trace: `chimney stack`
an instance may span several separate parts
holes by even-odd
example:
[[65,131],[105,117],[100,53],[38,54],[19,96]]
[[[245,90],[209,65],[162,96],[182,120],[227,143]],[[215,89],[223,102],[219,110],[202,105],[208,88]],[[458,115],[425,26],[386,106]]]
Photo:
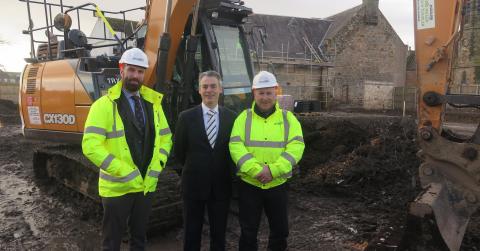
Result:
[[378,23],[378,16],[379,0],[363,0],[363,4],[365,11],[365,16],[364,14],[365,19],[365,23],[369,25],[377,25]]

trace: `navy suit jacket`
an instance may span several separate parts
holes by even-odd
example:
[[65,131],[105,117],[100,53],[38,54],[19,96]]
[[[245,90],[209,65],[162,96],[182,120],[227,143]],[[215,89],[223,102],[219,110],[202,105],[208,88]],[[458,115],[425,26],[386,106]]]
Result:
[[229,199],[231,195],[231,185],[234,166],[233,162],[231,158],[228,146],[231,132],[236,116],[234,112],[224,107],[219,107],[219,126],[215,146],[213,150],[208,140],[203,119],[202,106],[198,105],[181,113],[177,122],[174,137],[174,153],[175,159],[182,167],[182,194],[185,199],[200,200],[214,199],[219,200]]

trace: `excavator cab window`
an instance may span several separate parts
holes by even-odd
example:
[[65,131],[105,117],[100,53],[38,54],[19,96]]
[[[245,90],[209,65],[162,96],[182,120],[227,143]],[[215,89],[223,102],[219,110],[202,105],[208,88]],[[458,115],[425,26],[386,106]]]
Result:
[[[194,76],[192,79],[193,83],[188,83],[192,89],[192,96],[190,101],[191,105],[199,104],[201,102],[201,98],[198,93],[198,76],[201,72],[213,69],[210,59],[210,54],[208,50],[207,41],[203,32],[202,25],[198,24],[196,32],[196,35],[198,39],[197,48],[194,59]],[[190,30],[191,21],[190,19],[185,29],[184,35],[177,52],[176,62],[173,75],[173,80],[178,83],[182,83],[185,78],[184,66],[186,65],[185,59],[186,51],[186,45]]]
[[251,86],[244,53],[240,38],[240,32],[238,28],[234,27],[213,25],[215,32],[218,45],[218,48],[222,65],[223,80],[224,88],[228,90],[226,94],[233,93],[249,93]]
[[248,52],[246,49],[246,39],[243,32],[242,27],[232,25],[212,24],[212,30],[215,41],[217,52],[219,56],[219,63],[223,81],[223,104],[231,109],[239,112],[250,106],[251,94],[251,75],[253,74],[249,68],[251,64]]

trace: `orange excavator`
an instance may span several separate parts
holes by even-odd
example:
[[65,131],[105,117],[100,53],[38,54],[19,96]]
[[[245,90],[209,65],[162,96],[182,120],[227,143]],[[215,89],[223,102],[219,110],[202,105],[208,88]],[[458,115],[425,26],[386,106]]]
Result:
[[[470,0],[414,0],[415,20],[415,44],[417,60],[417,73],[419,89],[418,128],[418,140],[421,150],[419,154],[423,162],[419,169],[419,176],[423,191],[410,206],[410,215],[416,219],[415,229],[421,231],[428,232],[429,225],[424,222],[436,222],[434,231],[441,236],[435,245],[434,250],[440,250],[447,249],[455,251],[460,249],[465,231],[471,215],[476,212],[480,203],[480,134],[480,126],[470,138],[460,137],[445,127],[444,115],[447,104],[454,107],[472,107],[479,108],[480,102],[480,95],[469,95],[449,94],[449,88],[452,83],[452,67],[457,43],[462,36],[465,15],[468,15],[465,8]],[[421,238],[421,234],[409,238]]]
[[[104,11],[97,4],[88,3],[78,6],[67,6],[61,0],[57,3],[29,0],[19,0],[26,4],[30,26],[22,32],[31,38],[31,52],[21,78],[19,101],[24,134],[26,138],[54,142],[37,149],[33,159],[34,172],[38,177],[49,181],[56,180],[96,201],[100,201],[97,189],[98,169],[83,158],[79,147],[86,118],[91,104],[119,79],[118,61],[123,51],[132,45],[143,49],[148,56],[150,68],[146,71],[144,84],[164,94],[164,109],[172,129],[178,114],[183,110],[200,103],[197,78],[199,73],[208,70],[216,70],[222,75],[224,92],[221,101],[226,106],[234,110],[241,110],[251,103],[251,85],[253,70],[245,34],[242,24],[253,11],[238,0],[147,0],[145,6],[121,11]],[[181,219],[180,194],[176,185],[179,177],[171,170],[167,170],[160,178],[158,197],[152,212],[151,229],[167,228]],[[91,13],[97,18],[101,33],[88,36],[80,30],[82,21]],[[32,19],[34,7],[39,7],[44,13],[45,26],[34,28]],[[144,11],[145,19],[134,27],[125,17],[133,11]],[[56,10],[60,13],[53,17]]]

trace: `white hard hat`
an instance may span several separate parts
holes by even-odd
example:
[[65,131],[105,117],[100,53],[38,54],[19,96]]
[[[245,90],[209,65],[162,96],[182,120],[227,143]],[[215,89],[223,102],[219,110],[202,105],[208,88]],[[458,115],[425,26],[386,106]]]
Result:
[[143,51],[138,48],[132,48],[127,50],[123,53],[123,54],[119,62],[121,64],[126,64],[133,65],[145,68],[148,68],[148,59],[146,55]]
[[277,87],[278,85],[277,81],[275,77],[272,73],[265,71],[261,71],[254,77],[253,82],[253,84],[252,89],[257,89],[273,87]]

